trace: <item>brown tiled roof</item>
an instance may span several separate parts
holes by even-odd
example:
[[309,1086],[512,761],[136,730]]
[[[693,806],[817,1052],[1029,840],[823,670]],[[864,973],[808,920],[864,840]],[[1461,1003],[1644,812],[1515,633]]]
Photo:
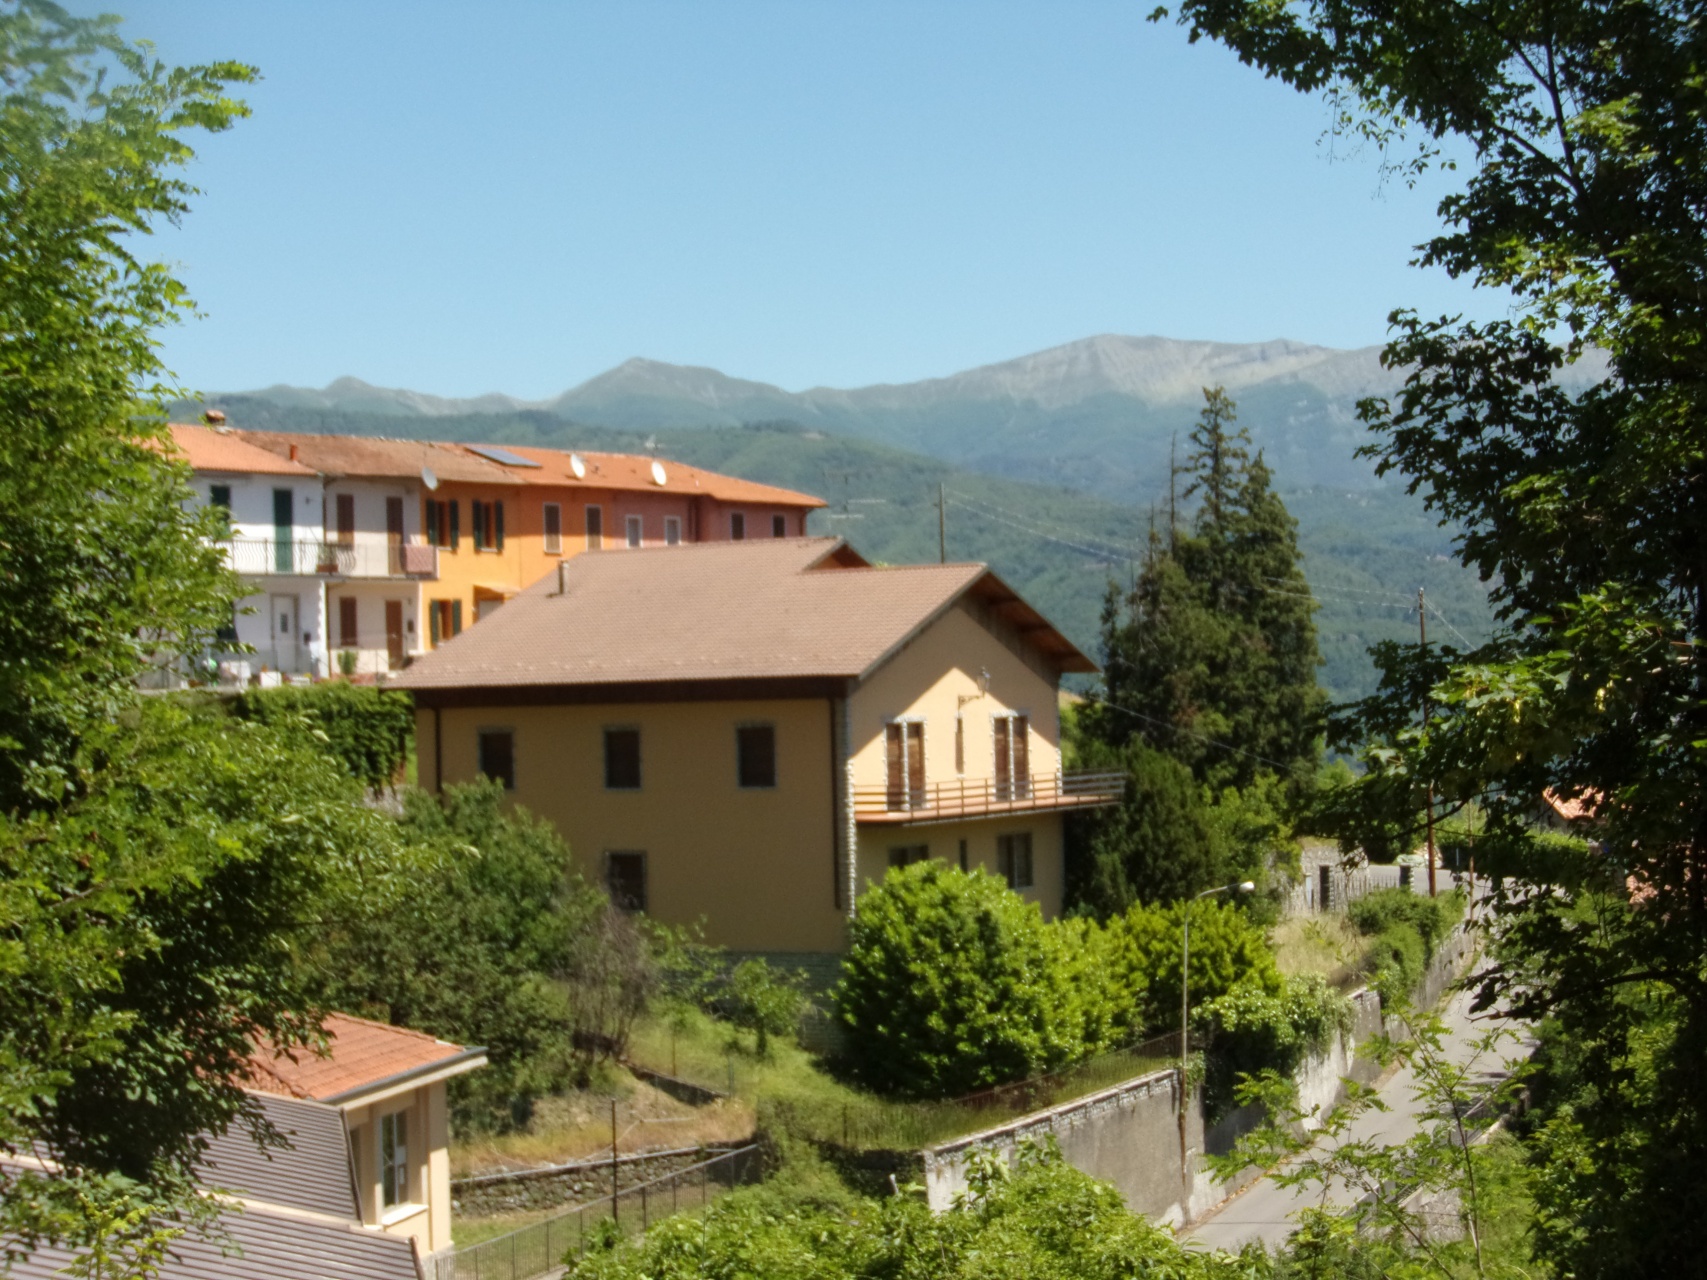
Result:
[[550,575],[462,634],[418,659],[392,683],[414,690],[784,679],[858,679],[876,668],[921,628],[964,596],[974,596],[1014,624],[1034,647],[1061,671],[1095,671],[1095,666],[982,564],[898,567],[843,566],[845,544],[835,539],[796,538],[713,543],[585,554],[564,562],[560,575]]
[[522,482],[514,471],[480,457],[453,443],[323,434],[305,434],[251,430],[232,431],[241,438],[274,455],[289,458],[291,447],[297,448],[299,460],[326,475],[398,479],[420,477],[423,468],[430,468],[439,479],[513,486]]
[[289,460],[288,450],[281,456],[247,441],[232,431],[200,426],[170,423],[171,439],[178,453],[197,471],[312,476],[317,475],[313,468]]
[[309,1048],[280,1051],[264,1048],[252,1055],[249,1078],[242,1083],[255,1091],[328,1102],[340,1100],[406,1074],[465,1060],[471,1068],[482,1064],[479,1052],[417,1032],[334,1012],[324,1022],[330,1055],[322,1057]]
[[823,498],[718,473],[667,459],[658,459],[665,476],[665,484],[657,485],[651,470],[654,459],[643,455],[589,452],[580,453],[587,474],[578,479],[571,468],[571,451],[540,447],[507,445],[503,448],[540,465],[537,469],[525,469],[512,472],[529,483],[589,489],[639,490],[678,494],[703,494],[722,502],[760,505],[817,508],[827,506]]

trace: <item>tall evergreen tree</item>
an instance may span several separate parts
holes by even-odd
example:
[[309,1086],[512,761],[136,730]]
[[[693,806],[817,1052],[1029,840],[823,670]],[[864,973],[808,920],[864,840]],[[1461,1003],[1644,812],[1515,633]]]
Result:
[[1191,440],[1185,496],[1200,501],[1189,531],[1173,530],[1167,539],[1152,535],[1138,579],[1124,599],[1111,595],[1102,626],[1109,709],[1094,717],[1094,733],[1113,746],[1137,735],[1189,766],[1199,781],[1214,786],[1248,786],[1260,772],[1278,772],[1297,782],[1312,772],[1324,697],[1316,683],[1315,606],[1302,572],[1295,522],[1271,487],[1271,474],[1259,452],[1252,458],[1247,433],[1235,423],[1235,403],[1219,388],[1210,388]]

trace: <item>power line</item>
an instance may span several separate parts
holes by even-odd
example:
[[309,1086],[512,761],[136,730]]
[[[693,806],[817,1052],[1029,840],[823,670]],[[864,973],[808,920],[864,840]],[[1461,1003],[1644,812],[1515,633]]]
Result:
[[1284,772],[1291,769],[1292,765],[1276,761],[1256,753],[1224,743],[1192,730],[1145,715],[1123,706],[1087,694],[1081,696],[1088,702],[1128,715],[1176,734],[1187,736],[1214,747],[1267,764]]
[[1011,526],[1033,536],[1080,552],[1102,561],[1124,561],[1133,558],[1129,552],[1112,545],[1098,547],[1070,541],[1058,537],[1004,516],[980,509],[949,495],[947,499],[948,503],[980,515],[987,519]]

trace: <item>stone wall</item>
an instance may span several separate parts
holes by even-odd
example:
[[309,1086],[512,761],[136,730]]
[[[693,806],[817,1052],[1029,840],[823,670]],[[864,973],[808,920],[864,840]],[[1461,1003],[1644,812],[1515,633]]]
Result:
[[[609,1195],[612,1188],[612,1161],[608,1156],[565,1164],[452,1180],[452,1211],[459,1215],[476,1217],[515,1211],[548,1209],[570,1206]],[[724,1148],[693,1147],[620,1156],[617,1162],[617,1185],[622,1191],[717,1156]]]

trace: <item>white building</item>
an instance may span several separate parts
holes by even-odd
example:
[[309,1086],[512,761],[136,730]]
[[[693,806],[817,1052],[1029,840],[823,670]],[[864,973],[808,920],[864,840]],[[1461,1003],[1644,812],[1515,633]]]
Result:
[[216,648],[209,655],[224,681],[245,681],[249,675],[324,676],[341,671],[372,674],[400,668],[408,656],[420,651],[421,583],[437,577],[437,549],[423,544],[417,486],[402,480],[325,475],[292,456],[279,456],[218,427],[172,425],[176,449],[195,471],[194,486],[199,501],[227,511],[230,536],[224,543],[230,564],[255,590],[239,602],[233,622],[222,638],[253,648],[249,654]]

